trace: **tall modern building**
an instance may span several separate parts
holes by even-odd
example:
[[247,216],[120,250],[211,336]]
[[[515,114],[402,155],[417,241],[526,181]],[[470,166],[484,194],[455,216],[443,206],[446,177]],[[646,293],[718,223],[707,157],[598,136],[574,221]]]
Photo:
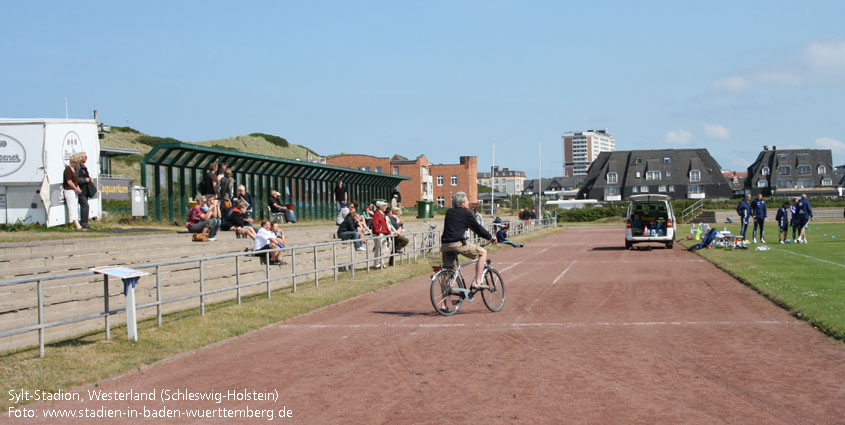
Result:
[[611,152],[615,151],[615,139],[605,130],[590,130],[578,132],[568,132],[563,135],[563,173],[565,177],[580,176],[586,176],[590,165],[598,156],[602,152]]

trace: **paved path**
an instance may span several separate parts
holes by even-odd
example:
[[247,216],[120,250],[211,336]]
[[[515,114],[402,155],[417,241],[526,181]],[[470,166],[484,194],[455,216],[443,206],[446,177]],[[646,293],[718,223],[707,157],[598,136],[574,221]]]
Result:
[[[427,277],[395,286],[308,314],[101,384],[98,389],[106,391],[154,391],[184,389],[195,392],[239,390],[278,391],[278,402],[242,401],[127,402],[40,404],[36,408],[60,407],[161,408],[255,408],[290,409],[294,417],[274,420],[301,424],[512,423],[602,423],[685,424],[754,423],[762,424],[845,423],[845,346],[822,335],[684,248],[626,251],[621,228],[574,228],[520,248],[496,253],[493,264],[504,273],[508,300],[502,313],[489,313],[479,300],[463,306],[457,315],[445,318],[435,315],[428,299]],[[180,418],[163,421],[121,419],[119,423],[210,423],[184,417]],[[223,419],[215,423],[264,423],[254,419]]]

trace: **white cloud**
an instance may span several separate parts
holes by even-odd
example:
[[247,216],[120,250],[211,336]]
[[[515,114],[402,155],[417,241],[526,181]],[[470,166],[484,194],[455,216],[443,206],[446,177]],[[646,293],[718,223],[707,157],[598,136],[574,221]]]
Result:
[[731,133],[729,129],[721,125],[715,124],[706,124],[704,128],[705,135],[709,138],[719,140],[727,140],[731,138]]
[[735,94],[745,92],[749,88],[750,84],[746,78],[739,76],[731,76],[715,81],[712,86],[714,90],[722,92],[731,93]]
[[693,137],[692,133],[683,129],[681,129],[668,131],[664,139],[669,143],[676,145],[689,145]]
[[813,70],[828,74],[841,74],[845,73],[845,40],[837,39],[823,40],[813,42],[805,47],[803,57],[806,62]]
[[816,146],[823,149],[830,149],[834,155],[845,155],[845,142],[840,141],[832,138],[826,137],[822,137],[815,140]]
[[795,73],[791,72],[767,72],[758,75],[757,78],[761,81],[766,83],[788,85],[797,85],[801,84],[805,80],[801,76]]

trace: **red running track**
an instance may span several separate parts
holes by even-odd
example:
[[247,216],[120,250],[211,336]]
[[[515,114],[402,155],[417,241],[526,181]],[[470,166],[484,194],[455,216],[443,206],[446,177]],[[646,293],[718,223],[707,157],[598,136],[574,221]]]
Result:
[[[603,424],[624,423],[705,424],[738,423],[756,424],[845,423],[845,345],[828,338],[684,248],[624,251],[622,228],[574,228],[527,245],[494,254],[493,263],[503,274],[507,287],[507,303],[501,313],[488,312],[479,298],[451,318],[435,315],[428,297],[428,277],[400,284],[220,343],[99,384],[100,391],[157,391],[156,402],[90,402],[83,387],[83,402],[43,403],[31,406],[39,412],[49,408],[107,407],[117,409],[182,409],[181,419],[52,420],[48,423],[267,423],[256,418],[192,419],[184,417],[186,409],[248,408],[292,411],[293,418],[276,418],[270,423],[325,424],[389,424],[496,423]],[[226,393],[230,390],[278,391],[278,401],[160,401],[162,389]],[[2,418],[12,423],[46,423]]]

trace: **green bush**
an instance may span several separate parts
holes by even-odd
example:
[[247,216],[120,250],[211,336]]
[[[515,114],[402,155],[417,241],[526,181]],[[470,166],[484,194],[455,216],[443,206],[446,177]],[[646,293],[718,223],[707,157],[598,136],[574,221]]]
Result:
[[143,135],[137,139],[137,142],[149,146],[154,147],[159,144],[166,143],[181,143],[181,141],[173,138],[166,138],[153,136]]
[[286,139],[278,136],[271,135],[263,133],[252,133],[248,136],[259,137],[263,138],[267,141],[277,146],[284,147],[288,147],[289,143]]
[[604,207],[584,208],[561,210],[558,216],[558,222],[585,222],[594,221],[603,218],[620,216],[623,210],[615,206],[606,206]]
[[112,158],[113,161],[121,162],[128,165],[135,165],[140,163],[144,156],[139,154],[129,154],[131,155],[117,156]]
[[114,132],[121,132],[128,133],[141,134],[140,132],[132,128],[127,126],[125,127],[115,126],[111,126],[111,130]]

